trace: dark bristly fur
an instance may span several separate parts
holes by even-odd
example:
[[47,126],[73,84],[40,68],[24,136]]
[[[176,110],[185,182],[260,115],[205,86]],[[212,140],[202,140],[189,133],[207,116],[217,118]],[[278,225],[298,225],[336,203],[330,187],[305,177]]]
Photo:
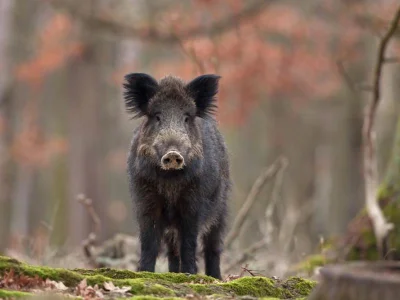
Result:
[[[219,76],[213,75],[200,76],[187,83],[173,76],[166,77],[158,82],[149,75],[138,73],[126,75],[125,92],[125,100],[127,111],[144,118],[139,127],[134,131],[128,161],[128,177],[140,231],[141,255],[138,270],[155,272],[156,260],[163,241],[166,245],[170,272],[197,273],[196,250],[199,239],[203,247],[206,274],[220,279],[220,257],[223,247],[223,238],[227,213],[227,200],[231,184],[228,157],[226,146],[213,115],[216,108],[215,99],[218,89]],[[184,168],[168,170],[161,168],[161,157],[172,150],[183,156]]]

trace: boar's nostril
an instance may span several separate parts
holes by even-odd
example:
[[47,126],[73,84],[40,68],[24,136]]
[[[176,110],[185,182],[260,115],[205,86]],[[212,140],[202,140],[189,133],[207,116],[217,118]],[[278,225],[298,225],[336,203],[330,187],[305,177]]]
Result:
[[161,168],[166,170],[171,169],[181,169],[184,165],[184,159],[182,155],[179,152],[175,151],[169,151],[168,153],[164,155],[161,159]]

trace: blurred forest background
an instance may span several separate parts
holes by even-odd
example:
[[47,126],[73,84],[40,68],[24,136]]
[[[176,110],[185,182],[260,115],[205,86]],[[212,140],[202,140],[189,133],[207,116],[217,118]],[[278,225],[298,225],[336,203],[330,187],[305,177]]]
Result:
[[[146,72],[157,78],[172,74],[188,80],[202,73],[221,74],[218,119],[230,150],[234,188],[230,204],[230,221],[235,219],[258,176],[279,157],[284,157],[274,177],[259,192],[237,236],[229,246],[239,253],[253,246],[252,255],[241,260],[252,259],[255,269],[283,272],[306,255],[317,251],[320,241],[344,233],[350,221],[364,205],[361,142],[362,117],[366,94],[358,92],[371,77],[379,35],[392,16],[397,0],[313,0],[291,1],[261,0],[84,0],[0,0],[0,253],[18,253],[42,259],[49,248],[66,253],[79,247],[93,230],[90,209],[97,211],[101,224],[97,238],[101,242],[119,233],[135,236],[137,232],[128,189],[125,163],[132,132],[140,120],[131,121],[124,110],[122,95],[123,75],[132,72]],[[377,117],[377,138],[380,178],[386,173],[399,111],[400,69],[398,63],[385,66],[382,89],[382,98]],[[398,32],[388,50],[393,56],[400,55]],[[76,200],[81,193],[92,200],[93,206],[88,209]]]

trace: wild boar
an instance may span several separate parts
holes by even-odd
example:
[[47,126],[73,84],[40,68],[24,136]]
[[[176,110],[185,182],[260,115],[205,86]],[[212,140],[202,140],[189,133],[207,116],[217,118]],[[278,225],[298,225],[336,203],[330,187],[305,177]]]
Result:
[[124,99],[127,112],[135,117],[143,117],[141,124],[134,130],[127,163],[127,169],[130,191],[135,208],[138,223],[141,246],[141,255],[137,271],[146,271],[155,272],[155,264],[163,242],[167,249],[169,271],[194,274],[198,272],[196,257],[198,242],[202,244],[205,266],[205,273],[210,276],[221,279],[220,258],[223,248],[223,239],[227,216],[227,200],[231,187],[229,160],[227,149],[224,139],[218,128],[214,113],[216,109],[216,98],[220,76],[214,75],[202,75],[187,83],[177,77],[171,76],[164,77],[159,82],[149,75],[141,73],[133,73],[125,76],[124,89]]

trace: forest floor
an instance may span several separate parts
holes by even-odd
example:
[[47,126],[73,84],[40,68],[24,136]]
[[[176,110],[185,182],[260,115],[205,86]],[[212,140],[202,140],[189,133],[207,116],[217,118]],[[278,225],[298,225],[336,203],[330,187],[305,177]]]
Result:
[[99,299],[154,299],[158,298],[169,299],[274,299],[306,299],[315,286],[316,282],[296,277],[291,277],[284,280],[259,276],[230,277],[222,281],[203,275],[191,275],[187,274],[136,272],[109,268],[89,269],[69,269],[35,266],[24,263],[12,258],[0,256],[0,299],[35,297],[52,299],[61,298]]

